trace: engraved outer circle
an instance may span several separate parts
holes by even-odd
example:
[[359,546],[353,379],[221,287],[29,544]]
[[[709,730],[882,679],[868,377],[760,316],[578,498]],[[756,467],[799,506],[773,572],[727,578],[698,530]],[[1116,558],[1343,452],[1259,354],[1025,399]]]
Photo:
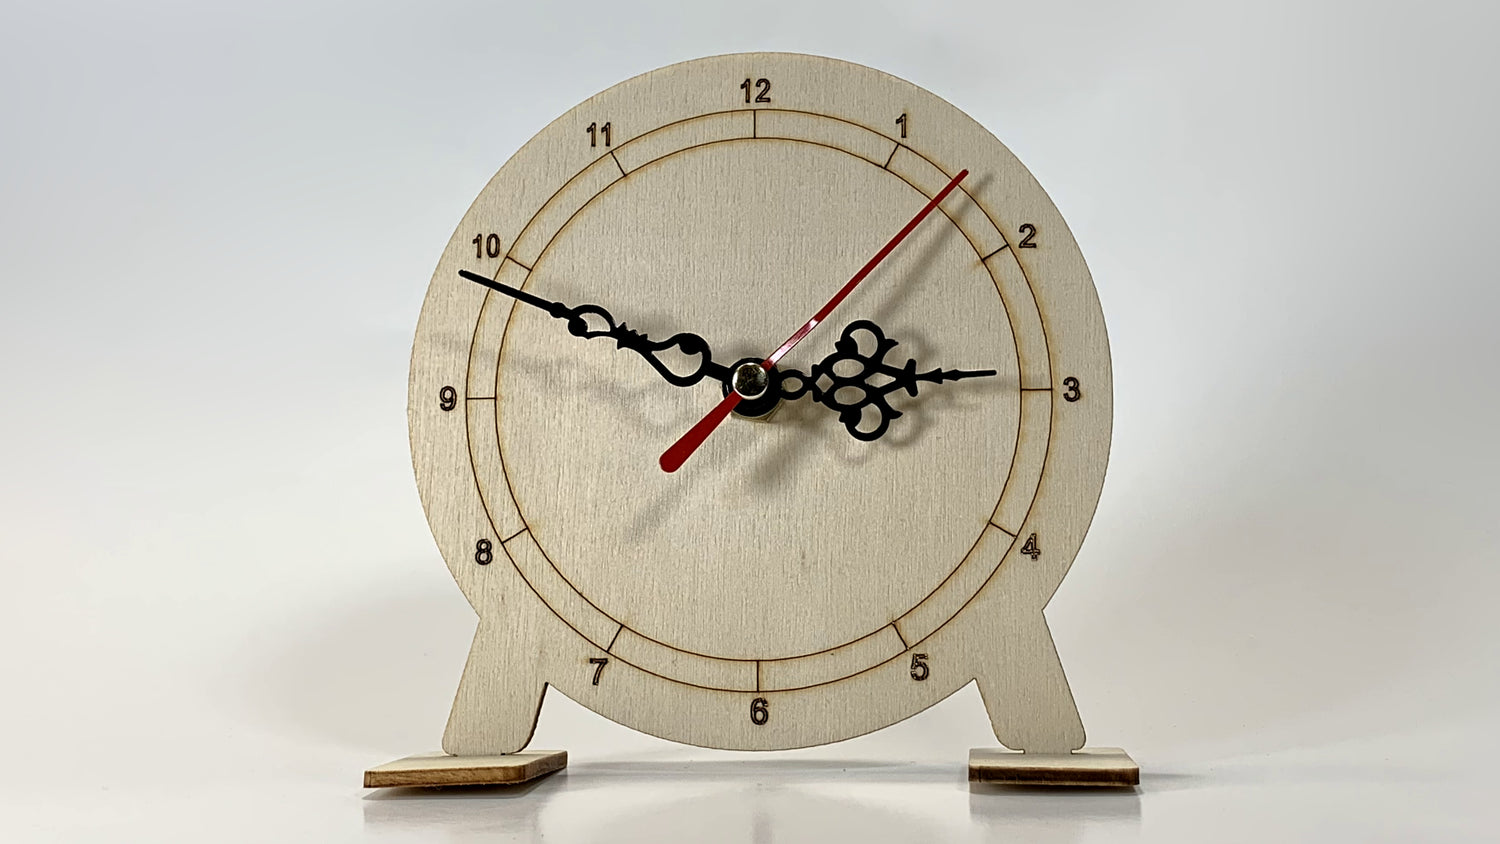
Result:
[[[1112,391],[1103,321],[1092,282],[1072,236],[1038,183],[996,138],[950,104],[909,83],[859,65],[793,54],[740,54],[677,64],[618,84],[560,117],[519,150],[483,190],[451,239],[429,287],[413,352],[410,405],[413,460],[428,518],[453,576],[480,614],[534,613],[540,677],[605,716],[654,734],[710,747],[800,747],[860,734],[919,712],[978,675],[976,638],[1004,635],[1002,570],[1045,600],[1070,565],[1097,503],[1107,457]],[[593,304],[655,342],[686,331],[706,339],[720,365],[766,354],[820,305],[961,168],[971,175],[782,365],[805,374],[834,351],[846,325],[866,319],[895,344],[884,360],[897,367],[995,372],[890,394],[898,418],[874,441],[853,438],[836,413],[806,397],[787,401],[764,421],[731,417],[675,475],[660,471],[656,457],[720,399],[722,385],[709,377],[687,388],[670,385],[640,355],[611,339],[575,337],[563,320],[458,277],[464,269],[566,306]],[[777,712],[769,724],[740,711],[757,699]],[[600,658],[612,661],[608,684],[593,670]],[[870,332],[848,334],[868,354]]]

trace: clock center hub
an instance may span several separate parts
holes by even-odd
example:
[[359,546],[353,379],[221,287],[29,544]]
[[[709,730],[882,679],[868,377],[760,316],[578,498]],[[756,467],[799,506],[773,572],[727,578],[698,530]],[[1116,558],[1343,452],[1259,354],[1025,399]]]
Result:
[[730,367],[729,383],[722,388],[725,396],[731,389],[742,397],[734,409],[735,416],[759,420],[766,419],[780,405],[782,397],[780,384],[781,376],[774,366],[768,371],[762,367],[760,358],[744,358]]
[[747,362],[739,365],[733,370],[732,381],[733,388],[744,399],[752,400],[763,396],[769,387],[770,381],[769,374],[759,363]]

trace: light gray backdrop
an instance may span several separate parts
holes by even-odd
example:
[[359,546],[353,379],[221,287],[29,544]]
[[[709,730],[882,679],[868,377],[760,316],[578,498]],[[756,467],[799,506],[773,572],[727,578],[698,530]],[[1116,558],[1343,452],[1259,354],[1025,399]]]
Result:
[[[1492,828],[1497,690],[1497,367],[1498,13],[1490,3],[601,2],[535,3],[4,3],[0,19],[0,731],[0,837],[219,840],[483,837],[788,840],[1023,837],[1201,839],[1472,838]],[[843,745],[769,757],[695,751],[634,734],[552,694],[534,744],[571,750],[571,772],[517,796],[367,799],[357,786],[363,766],[436,746],[474,621],[436,554],[412,482],[404,415],[407,354],[424,289],[443,243],[486,178],[538,128],[588,95],[657,65],[756,48],[819,53],[876,66],[937,92],[988,126],[1029,165],[1069,220],[1092,268],[1111,331],[1117,394],[1113,461],[1092,534],[1048,613],[1093,743],[1127,747],[1146,769],[1138,795],[970,794],[961,769],[968,747],[993,742],[973,688],[891,730]]]

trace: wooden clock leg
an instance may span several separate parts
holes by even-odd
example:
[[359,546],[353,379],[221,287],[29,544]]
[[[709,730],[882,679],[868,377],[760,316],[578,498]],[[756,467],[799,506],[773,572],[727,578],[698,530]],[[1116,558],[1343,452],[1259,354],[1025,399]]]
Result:
[[457,756],[516,754],[529,743],[539,715],[546,684],[536,676],[534,653],[525,653],[523,644],[503,637],[507,631],[497,624],[481,619],[455,698],[442,742],[445,753]]
[[1015,750],[1044,753],[1067,753],[1082,747],[1085,740],[1085,732],[1052,638],[1042,615],[1036,612],[1031,623],[1023,624],[1017,618],[1014,632],[985,672],[977,678],[980,692],[997,737],[1002,744]]
[[1029,624],[1016,619],[1016,631],[976,681],[997,738],[1007,748],[974,748],[970,754],[970,781],[1023,785],[1080,785],[1133,786],[1139,783],[1139,768],[1123,751],[1116,748],[1084,748],[1085,732],[1052,638],[1040,611]]
[[568,759],[565,751],[523,751],[534,731],[546,686],[534,670],[534,650],[519,646],[494,624],[481,620],[458,690],[443,739],[444,753],[412,755],[365,771],[365,787],[520,784],[564,768]]

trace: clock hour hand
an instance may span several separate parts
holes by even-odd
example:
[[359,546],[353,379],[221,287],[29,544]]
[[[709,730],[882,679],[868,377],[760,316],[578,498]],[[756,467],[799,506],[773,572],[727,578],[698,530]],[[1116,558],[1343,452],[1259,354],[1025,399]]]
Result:
[[[461,277],[540,309],[555,318],[566,322],[569,333],[585,339],[604,337],[614,339],[618,348],[633,350],[638,354],[669,383],[681,387],[693,386],[707,376],[726,384],[731,376],[729,368],[714,362],[708,343],[697,334],[679,333],[661,341],[655,341],[619,322],[602,306],[590,304],[571,306],[545,299],[467,270],[459,270]],[[680,374],[668,365],[667,359],[677,355],[698,360],[691,370]]]
[[[995,370],[949,370],[935,369],[918,373],[914,359],[899,367],[884,361],[885,356],[898,345],[898,341],[887,338],[877,324],[868,320],[858,320],[846,326],[832,353],[812,366],[809,375],[794,369],[779,370],[781,398],[795,399],[808,394],[815,401],[839,413],[840,420],[852,436],[863,441],[873,441],[885,433],[891,421],[903,415],[888,403],[886,396],[903,388],[910,396],[916,396],[921,382],[933,383],[997,375]],[[873,339],[873,352],[867,356],[859,350],[862,338],[867,344]],[[873,425],[867,423],[865,410],[873,407],[878,415]]]

